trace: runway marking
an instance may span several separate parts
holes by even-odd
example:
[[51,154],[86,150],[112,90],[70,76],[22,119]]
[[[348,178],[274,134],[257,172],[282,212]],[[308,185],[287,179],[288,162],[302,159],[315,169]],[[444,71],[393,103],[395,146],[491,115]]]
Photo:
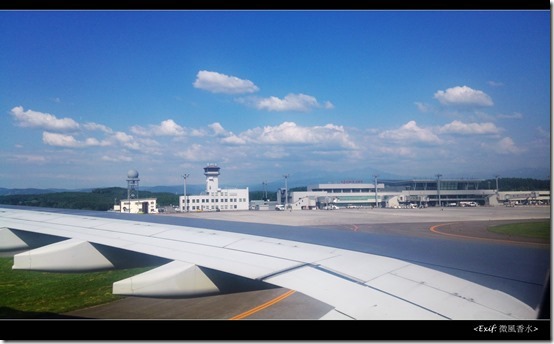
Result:
[[295,293],[295,291],[294,290],[290,290],[285,293],[263,304],[252,309],[235,316],[229,319],[230,320],[239,320],[245,318],[266,308],[270,307],[270,306],[279,302],[286,298]]
[[473,239],[482,240],[486,240],[496,242],[503,242],[510,243],[527,244],[548,245],[550,244],[537,243],[534,243],[510,240],[500,239],[485,238],[472,236],[463,235],[441,232],[436,229],[440,227],[452,224],[454,223],[443,223],[445,224],[441,224],[435,225],[429,228],[429,230],[437,234],[457,237]]

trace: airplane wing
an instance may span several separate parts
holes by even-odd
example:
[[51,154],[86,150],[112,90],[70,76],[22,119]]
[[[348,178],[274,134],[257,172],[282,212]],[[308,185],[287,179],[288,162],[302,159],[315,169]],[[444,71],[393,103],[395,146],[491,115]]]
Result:
[[320,319],[408,320],[443,319],[463,320],[512,319],[537,319],[537,311],[512,296],[442,272],[397,259],[331,247],[274,238],[202,228],[52,212],[6,208],[0,208],[0,250],[27,250],[14,256],[13,269],[49,271],[89,271],[114,268],[148,257],[160,259],[159,266],[142,274],[114,283],[113,294],[124,295],[163,297],[208,295],[224,291],[226,283],[235,283],[237,277],[292,289],[319,300],[334,308]]

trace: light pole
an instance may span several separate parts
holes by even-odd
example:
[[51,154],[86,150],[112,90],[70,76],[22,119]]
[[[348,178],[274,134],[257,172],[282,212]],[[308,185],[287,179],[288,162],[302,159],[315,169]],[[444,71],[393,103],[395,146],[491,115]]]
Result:
[[287,208],[288,200],[288,189],[287,180],[289,176],[289,174],[286,174],[282,176],[285,178],[285,209]]
[[440,193],[440,177],[442,177],[442,174],[438,174],[436,175],[437,179],[437,186],[438,202],[438,206],[441,206]]
[[373,177],[374,177],[375,196],[375,207],[378,208],[378,196],[377,185],[377,181],[378,175],[374,175]]
[[499,182],[498,177],[499,179],[499,175],[497,175],[495,176],[496,180],[496,192],[498,195],[499,189],[499,184],[498,184]]
[[184,180],[184,205],[183,207],[186,212],[188,212],[187,196],[186,185],[186,180],[189,176],[191,174],[185,174],[182,176]]
[[265,196],[264,201],[267,201],[267,189],[266,191],[267,182],[265,181],[262,182],[264,189],[264,194]]

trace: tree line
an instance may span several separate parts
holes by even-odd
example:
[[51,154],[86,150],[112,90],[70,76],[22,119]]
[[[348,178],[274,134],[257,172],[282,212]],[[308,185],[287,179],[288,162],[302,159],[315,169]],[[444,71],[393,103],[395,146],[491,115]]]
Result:
[[[95,189],[89,192],[59,192],[40,194],[10,195],[0,196],[0,204],[31,206],[54,208],[90,210],[106,211],[111,209],[122,200],[127,200],[127,188],[111,187]],[[139,191],[139,198],[156,198],[158,206],[178,205],[179,201],[179,196],[173,193],[159,192]]]

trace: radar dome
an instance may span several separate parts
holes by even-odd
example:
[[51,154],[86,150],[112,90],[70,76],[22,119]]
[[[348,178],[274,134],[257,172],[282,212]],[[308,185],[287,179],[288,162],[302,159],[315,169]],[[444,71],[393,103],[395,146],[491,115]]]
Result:
[[133,169],[132,169],[128,171],[128,178],[130,179],[134,179],[138,178],[139,174],[138,171],[137,171]]

